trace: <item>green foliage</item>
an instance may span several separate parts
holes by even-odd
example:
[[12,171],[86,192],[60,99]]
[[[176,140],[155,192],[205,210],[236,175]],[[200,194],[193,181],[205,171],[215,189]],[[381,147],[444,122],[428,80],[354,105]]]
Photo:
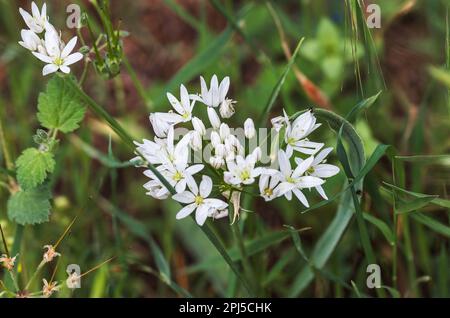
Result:
[[35,148],[29,148],[24,150],[21,156],[17,159],[16,163],[17,169],[17,178],[20,185],[24,189],[29,189],[41,184],[44,182],[48,174],[53,172],[55,164],[52,152],[42,151]]
[[38,104],[38,119],[43,126],[49,129],[54,129],[59,130],[65,133],[71,132],[78,128],[80,123],[84,116],[86,109],[73,88],[67,84],[68,79],[61,76],[55,76],[48,82],[46,91],[39,95]]
[[42,185],[38,187],[26,190],[22,190],[12,195],[9,199],[7,205],[7,211],[9,219],[16,222],[21,225],[32,225],[47,222],[49,219],[51,205],[49,200],[51,197],[51,193],[48,185]]

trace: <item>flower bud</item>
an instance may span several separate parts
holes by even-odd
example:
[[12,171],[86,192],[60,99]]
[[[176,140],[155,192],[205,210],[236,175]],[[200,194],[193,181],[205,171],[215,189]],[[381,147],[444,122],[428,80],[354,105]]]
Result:
[[215,156],[211,156],[209,161],[212,167],[215,167],[213,168],[218,169],[224,166],[225,162],[223,158],[221,157]]
[[225,123],[221,123],[219,131],[221,139],[224,140],[230,135],[230,130],[229,126]]
[[221,124],[220,119],[216,112],[212,107],[208,107],[207,109],[208,117],[213,128],[215,129],[219,129],[220,125]]
[[198,118],[196,117],[192,117],[192,122],[194,130],[198,132],[202,136],[206,134],[206,130],[205,126],[202,121]]
[[253,120],[250,118],[248,118],[244,123],[244,131],[245,137],[249,139],[253,138],[256,134],[256,132]]
[[215,148],[215,154],[217,157],[221,157],[221,158],[225,157],[227,153],[226,148],[224,144],[218,144]]
[[196,151],[200,150],[202,147],[202,138],[201,134],[197,131],[192,131],[191,134],[190,145],[193,150]]
[[271,119],[271,121],[272,125],[275,130],[275,131],[279,132],[286,121],[284,116],[278,116]]
[[222,143],[221,140],[220,136],[219,135],[216,131],[212,131],[211,134],[211,143],[214,148],[218,147],[216,146]]

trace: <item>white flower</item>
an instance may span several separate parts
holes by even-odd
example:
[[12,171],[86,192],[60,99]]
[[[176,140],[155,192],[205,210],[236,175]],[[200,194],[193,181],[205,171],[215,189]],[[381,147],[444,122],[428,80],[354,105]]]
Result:
[[248,139],[252,139],[256,134],[256,132],[253,120],[250,118],[248,118],[244,123],[244,133],[246,138]]
[[283,150],[279,150],[278,157],[280,168],[280,176],[281,182],[276,190],[280,195],[284,195],[288,200],[292,200],[292,193],[294,193],[299,200],[304,206],[309,207],[309,204],[306,198],[300,189],[315,187],[324,183],[324,180],[317,177],[309,176],[304,176],[304,174],[311,165],[314,159],[313,157],[303,160],[293,171],[290,163],[289,158]]
[[233,116],[235,112],[234,104],[236,103],[236,102],[230,99],[225,99],[220,105],[219,111],[222,118],[229,118]]
[[13,257],[9,257],[5,254],[4,254],[0,256],[0,262],[8,271],[12,271],[14,267],[16,259],[18,255],[17,253],[17,255]]
[[206,133],[206,129],[204,124],[200,119],[196,117],[192,117],[192,123],[194,130],[198,132],[200,135],[204,136]]
[[309,155],[314,154],[322,148],[324,144],[309,141],[309,140],[305,138],[322,124],[316,124],[316,119],[310,110],[298,116],[291,124],[288,120],[287,124],[285,136],[285,141],[287,145],[286,151],[289,157],[292,155],[293,150]]
[[220,119],[216,112],[213,108],[209,107],[208,106],[207,111],[208,117],[212,127],[215,129],[217,129],[220,127],[221,123]]
[[275,187],[280,183],[281,180],[279,175],[279,171],[273,169],[263,168],[259,180],[259,186],[260,194],[266,201],[270,201],[279,196],[278,192]]
[[177,157],[175,163],[176,164],[170,164],[159,166],[157,170],[162,170],[166,178],[172,183],[177,193],[183,192],[186,188],[186,184],[195,182],[192,176],[204,168],[204,164],[199,164],[188,166],[188,156],[184,156],[180,161]]
[[283,108],[283,112],[284,116],[278,116],[271,119],[271,121],[272,125],[276,132],[279,132],[283,126],[284,125],[288,122],[289,122],[289,118],[286,113],[284,109]]
[[219,86],[218,80],[216,75],[213,75],[210,84],[210,89],[208,90],[206,83],[203,77],[200,77],[201,83],[201,96],[195,95],[191,95],[191,98],[197,100],[210,107],[216,107],[222,104],[226,99],[226,95],[228,92],[230,83],[230,79],[228,76],[223,79]]
[[46,263],[51,262],[55,257],[60,256],[61,256],[61,254],[56,252],[55,249],[55,247],[51,245],[46,245],[45,244],[44,249],[47,249],[43,256],[43,261]]
[[222,210],[214,210],[211,214],[210,212],[210,217],[212,217],[214,219],[218,219],[222,218],[227,217],[229,213],[227,208]]
[[43,285],[42,292],[44,297],[47,298],[51,297],[53,293],[59,290],[60,286],[57,286],[57,282],[56,281],[52,282],[49,283],[46,279],[43,279]]
[[170,127],[167,133],[167,137],[161,145],[161,151],[156,152],[160,162],[164,165],[186,165],[188,161],[189,155],[189,151],[188,146],[191,140],[191,134],[187,134],[181,138],[181,139],[175,146],[174,135],[175,135],[173,126]]
[[192,112],[195,102],[195,100],[191,102],[188,92],[186,88],[183,84],[181,84],[180,89],[180,101],[173,95],[169,92],[166,94],[168,99],[172,106],[179,115],[178,120],[178,122],[187,122],[191,120],[192,116]]
[[194,130],[190,132],[190,144],[191,148],[195,151],[198,151],[202,149],[202,137],[199,132]]
[[[168,198],[170,194],[169,190],[164,186],[161,182],[151,170],[145,170],[143,174],[151,179],[149,182],[145,183],[143,187],[148,191],[146,194],[151,196],[156,199],[162,200]],[[166,178],[169,183],[173,186],[175,183],[174,181],[167,178]],[[161,172],[164,177],[164,171],[161,171]],[[163,168],[165,167],[161,166],[159,166]]]
[[151,113],[149,117],[151,124],[156,135],[161,138],[165,138],[170,127],[177,123],[179,123],[179,115],[172,113],[167,113],[157,112],[155,113]]
[[49,63],[43,68],[43,76],[60,70],[64,73],[70,73],[70,69],[68,66],[73,64],[77,62],[83,58],[82,54],[78,52],[70,54],[74,48],[76,44],[77,40],[76,36],[71,39],[65,46],[60,44],[60,39],[56,33],[47,31],[45,34],[45,46],[47,55],[41,53],[35,52],[31,52],[38,58],[45,63]]
[[46,3],[44,3],[40,13],[37,6],[33,0],[31,7],[32,9],[32,14],[31,16],[28,12],[21,8],[19,8],[19,11],[29,29],[35,33],[40,33],[45,30],[47,22]]
[[[328,155],[334,148],[330,147],[324,149],[318,153],[307,170],[305,171],[305,175],[321,178],[328,178],[333,176],[339,173],[340,169],[336,166],[329,164],[325,164],[326,160],[325,159]],[[323,199],[328,200],[324,190],[321,185],[315,186],[315,188]],[[301,158],[296,158],[295,160],[298,165],[303,161]]]
[[37,50],[42,53],[45,53],[45,49],[42,41],[33,31],[29,30],[23,30],[25,29],[21,30],[21,35],[22,41],[17,42],[25,48],[31,51],[37,51]]
[[257,147],[254,152],[249,155],[244,159],[243,156],[239,155],[236,156],[235,160],[227,161],[227,165],[228,171],[224,171],[224,181],[228,184],[235,185],[237,186],[242,184],[246,185],[251,184],[255,181],[255,178],[259,176],[262,172],[262,168],[254,168],[257,161]]
[[178,212],[176,216],[177,219],[181,219],[186,217],[195,211],[195,218],[197,223],[201,226],[204,224],[208,216],[213,217],[218,215],[218,211],[224,210],[228,205],[227,203],[221,200],[212,198],[208,198],[212,190],[212,186],[213,186],[211,178],[207,176],[203,176],[199,188],[195,182],[195,181],[188,184],[190,191],[184,191],[184,192],[175,194],[172,198],[179,202],[187,205]]
[[[134,142],[137,147],[136,148],[139,153],[144,156],[145,160],[150,163],[153,164],[159,164],[161,163],[160,156],[160,152],[163,148],[163,144],[165,144],[165,140],[155,137],[155,141],[156,142],[145,139],[143,139],[143,143],[141,144],[135,141]],[[138,158],[140,157],[135,157]]]

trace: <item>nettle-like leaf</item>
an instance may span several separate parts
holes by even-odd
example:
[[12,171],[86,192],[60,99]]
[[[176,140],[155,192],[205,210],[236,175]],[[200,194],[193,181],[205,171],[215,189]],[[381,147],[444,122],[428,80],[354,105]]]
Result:
[[35,188],[19,191],[10,197],[7,204],[7,211],[9,219],[16,222],[21,225],[32,225],[47,222],[49,218],[51,206],[50,202],[51,194],[48,185],[42,185]]
[[38,112],[37,116],[42,126],[43,126],[49,129],[57,129],[65,133],[71,132],[78,128],[80,123],[84,116],[86,108],[79,98],[77,93],[66,81],[71,80],[59,76],[55,76],[48,82],[46,91],[39,95],[38,104]]
[[23,189],[28,189],[33,188],[43,183],[46,178],[48,173],[52,173],[54,169],[55,165],[55,161],[51,152],[41,151],[35,148],[29,148],[24,150],[20,157],[16,160],[17,172],[17,178],[20,185]]

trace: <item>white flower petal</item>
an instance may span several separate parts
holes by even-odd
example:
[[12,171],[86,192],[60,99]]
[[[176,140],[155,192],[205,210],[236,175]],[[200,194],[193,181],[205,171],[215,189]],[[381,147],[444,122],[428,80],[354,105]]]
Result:
[[203,204],[199,206],[196,211],[195,218],[198,225],[202,226],[205,222],[208,216],[209,211],[209,207],[210,206]]
[[83,54],[77,52],[67,56],[64,60],[64,65],[67,66],[71,65],[83,59]]
[[314,160],[312,164],[314,166],[322,162],[328,155],[333,149],[332,147],[327,147],[329,148],[325,148],[322,150],[316,155]]
[[304,194],[298,189],[293,189],[293,191],[292,191],[303,205],[306,207],[309,207],[309,204]]
[[219,97],[220,101],[223,101],[225,99],[229,89],[230,81],[230,79],[227,75],[221,82],[219,88]]
[[297,187],[302,188],[310,188],[315,187],[324,183],[325,181],[319,178],[311,176],[302,176],[304,177],[300,177],[298,182],[296,183]]
[[32,54],[42,61],[46,63],[53,63],[53,59],[46,55],[36,52],[32,52]]
[[173,108],[175,109],[175,111],[181,115],[184,113],[184,110],[177,98],[169,92],[166,95]]
[[321,178],[328,178],[333,176],[339,173],[340,169],[336,166],[329,164],[320,164],[314,167],[314,173],[311,175]]
[[66,74],[70,73],[70,68],[68,66],[62,65],[58,68],[62,71],[62,72]]
[[74,36],[66,45],[62,51],[61,54],[61,58],[64,59],[69,56],[69,55],[73,50],[77,42],[77,36]]
[[204,175],[200,184],[199,190],[200,192],[200,196],[204,198],[207,198],[210,194],[212,190],[213,184],[212,179],[208,176]]
[[184,179],[182,179],[176,184],[175,189],[177,193],[181,193],[185,191],[187,182],[186,183],[186,179],[182,178]]
[[44,66],[42,74],[44,75],[42,76],[45,76],[52,73],[56,72],[59,68],[57,65],[52,64],[48,64]]
[[278,155],[278,159],[281,173],[286,176],[290,176],[292,172],[291,165],[289,160],[284,151],[280,150],[279,149]]
[[328,198],[322,186],[320,185],[316,186],[315,188],[320,195],[323,199],[328,200]]
[[177,213],[176,218],[176,219],[180,219],[184,218],[189,215],[195,210],[196,206],[195,204],[190,204],[184,207]]
[[202,164],[195,164],[197,165],[193,165],[187,168],[186,171],[188,173],[191,175],[193,175],[197,173],[203,169],[204,167],[204,165]]
[[192,203],[195,201],[195,197],[194,194],[188,191],[185,191],[181,193],[178,193],[172,196],[173,199],[181,203],[186,204]]
[[309,169],[314,159],[315,158],[311,156],[304,160],[299,163],[292,174],[292,175],[293,178],[297,178],[304,174],[307,169]]

